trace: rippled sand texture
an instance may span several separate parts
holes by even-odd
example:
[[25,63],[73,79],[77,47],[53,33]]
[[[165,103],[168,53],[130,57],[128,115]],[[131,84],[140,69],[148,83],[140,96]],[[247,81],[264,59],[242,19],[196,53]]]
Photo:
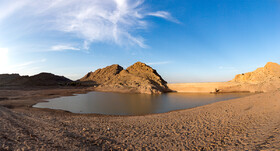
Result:
[[30,108],[30,106],[42,98],[49,98],[61,95],[68,95],[72,93],[81,93],[87,90],[72,90],[50,90],[38,91],[34,90],[26,91],[0,91],[1,100],[0,105],[5,106],[0,108],[0,148],[10,150],[22,149],[57,150],[76,150],[83,149],[88,150],[101,149],[105,150],[114,149],[130,149],[139,150],[143,149],[150,150],[154,149],[165,150],[176,150],[180,149],[187,150],[212,150],[216,149],[235,150],[243,150],[280,149],[280,91],[252,95],[247,97],[216,103],[191,109],[161,114],[141,116],[115,116],[85,115],[75,114],[54,110]]

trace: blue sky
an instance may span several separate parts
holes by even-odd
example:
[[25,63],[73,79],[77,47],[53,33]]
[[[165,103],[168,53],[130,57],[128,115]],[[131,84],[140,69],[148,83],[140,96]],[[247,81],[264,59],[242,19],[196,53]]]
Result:
[[274,0],[144,0],[40,0],[0,0],[0,73],[19,73],[23,75],[32,75],[43,71],[63,75],[74,80],[80,78],[90,71],[113,64],[118,64],[127,67],[137,61],[145,62],[157,70],[169,83],[180,82],[205,82],[226,81],[232,79],[235,74],[252,71],[258,67],[264,66],[268,61],[280,63],[280,0]]

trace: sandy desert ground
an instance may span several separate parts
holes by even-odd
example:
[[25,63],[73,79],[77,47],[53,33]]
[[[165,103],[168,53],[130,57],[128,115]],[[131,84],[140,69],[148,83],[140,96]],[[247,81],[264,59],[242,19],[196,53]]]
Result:
[[215,90],[223,90],[223,91],[229,87],[237,86],[238,84],[239,83],[227,82],[207,82],[203,83],[179,83],[167,84],[170,89],[175,91],[178,92],[182,92],[199,93],[204,93],[215,92]]
[[32,150],[127,150],[190,150],[280,150],[280,91],[278,90],[271,92],[256,94],[242,98],[220,102],[200,107],[167,113],[142,116],[108,116],[92,114],[75,114],[63,111],[56,110],[31,108],[32,105],[46,98],[50,98],[78,93],[85,93],[93,89],[31,89],[27,90],[0,90],[0,150],[15,150],[19,149]]

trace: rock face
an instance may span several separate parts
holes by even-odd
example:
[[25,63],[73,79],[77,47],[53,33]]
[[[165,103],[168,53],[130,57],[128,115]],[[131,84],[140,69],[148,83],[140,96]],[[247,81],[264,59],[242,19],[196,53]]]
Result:
[[73,81],[69,79],[64,77],[65,76],[59,76],[49,73],[41,73],[30,77],[28,82],[26,83],[27,85],[44,86],[49,86],[60,85],[64,85],[70,82],[71,82]]
[[115,65],[109,66],[105,68],[96,70],[95,72],[90,72],[79,81],[91,81],[99,85],[96,89],[102,91],[125,92],[141,93],[154,94],[158,94],[170,91],[167,86],[167,82],[158,74],[156,70],[145,64],[140,62],[137,62],[125,70],[120,66],[119,65]]
[[15,86],[20,85],[24,85],[24,83],[26,83],[29,79],[29,77],[27,76],[21,76],[18,74],[0,74],[0,85],[3,86],[8,86],[17,85]]
[[234,79],[228,82],[232,82],[235,86],[228,87],[226,91],[240,91],[259,92],[265,92],[272,91],[276,90],[280,88],[280,65],[276,63],[270,62],[268,62],[265,66],[257,69],[255,71],[242,74],[236,75]]
[[168,84],[169,88],[175,91],[180,92],[192,92],[199,93],[203,92],[203,93],[207,92],[214,93],[234,93],[253,92],[251,93],[259,92],[263,92],[274,91],[278,89],[280,90],[280,65],[276,63],[270,62],[268,62],[265,66],[257,69],[255,71],[236,75],[234,79],[230,81],[226,82],[221,82],[213,83],[215,82],[207,83],[182,83]]
[[255,71],[242,74],[239,74],[235,76],[235,77],[231,82],[249,83],[255,84],[263,82],[271,81],[276,80],[280,80],[280,65],[276,63],[270,62],[268,62],[265,66],[257,69]]
[[84,77],[79,80],[79,81],[88,82],[88,81],[93,82],[97,84],[102,84],[112,79],[113,78],[123,70],[124,69],[120,66],[115,64],[114,65],[108,66],[102,69],[99,69],[94,72],[90,72],[84,76]]
[[0,85],[3,86],[51,86],[64,85],[68,83],[68,82],[72,82],[71,80],[66,78],[62,76],[58,76],[50,73],[42,73],[32,76],[21,76],[18,74],[1,74],[0,77]]

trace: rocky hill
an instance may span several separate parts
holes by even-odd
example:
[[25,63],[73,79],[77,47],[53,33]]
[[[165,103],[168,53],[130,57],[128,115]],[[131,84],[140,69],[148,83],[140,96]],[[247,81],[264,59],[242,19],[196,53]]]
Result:
[[18,85],[22,85],[28,81],[29,77],[27,76],[21,76],[18,74],[0,74],[0,86]]
[[113,65],[106,67],[102,69],[99,69],[94,72],[90,72],[85,76],[78,81],[90,81],[95,83],[99,85],[96,89],[102,91],[125,92],[141,93],[154,94],[158,94],[166,92],[170,91],[169,90],[167,86],[167,82],[158,74],[156,70],[145,64],[140,62],[137,62],[125,70],[121,66],[117,65]]
[[235,78],[230,81],[226,82],[222,82],[200,83],[182,83],[168,84],[169,88],[173,90],[174,91],[181,92],[206,93],[204,92],[217,93],[221,93],[250,92],[254,93],[274,91],[278,89],[280,90],[280,65],[276,63],[270,62],[269,62],[263,67],[259,68],[254,71],[246,73],[236,75]]
[[18,74],[0,74],[0,86],[50,86],[65,85],[70,82],[72,82],[71,80],[66,78],[62,76],[58,76],[50,73],[42,73],[32,76],[21,76]]
[[264,92],[273,91],[280,88],[280,65],[276,63],[270,62],[269,62],[263,67],[259,68],[252,72],[245,73],[236,75],[234,79],[230,81],[228,81],[234,85],[235,86],[230,86],[225,89],[228,91],[240,91],[259,92]]
[[272,81],[276,80],[280,80],[280,65],[276,63],[270,62],[268,62],[265,66],[257,69],[255,71],[242,74],[240,74],[236,75],[234,79],[230,81],[233,82],[246,83],[257,84],[259,83]]
[[79,80],[79,81],[88,82],[94,82],[96,84],[102,84],[112,79],[113,78],[123,70],[124,69],[120,66],[115,64],[114,65],[108,66],[104,68],[100,69],[98,69],[94,72],[90,72],[84,76],[84,77]]
[[73,81],[63,76],[61,76],[55,75],[51,73],[41,73],[33,76],[30,76],[28,82],[26,83],[27,85],[44,86],[49,86],[60,85],[64,85],[70,82],[71,82]]

